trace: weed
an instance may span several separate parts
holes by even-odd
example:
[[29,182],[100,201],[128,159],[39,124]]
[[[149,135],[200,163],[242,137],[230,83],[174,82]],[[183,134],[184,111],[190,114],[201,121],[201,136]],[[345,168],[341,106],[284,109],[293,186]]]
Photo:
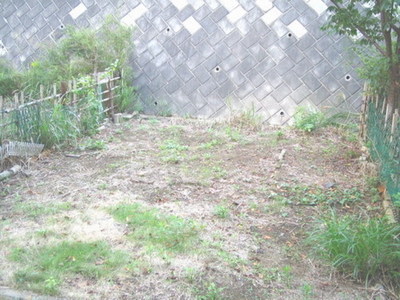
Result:
[[91,139],[87,139],[81,144],[79,148],[82,150],[102,150],[106,148],[106,143],[102,140]]
[[229,125],[236,128],[240,130],[244,129],[256,131],[261,129],[263,121],[262,116],[257,114],[253,102],[251,108],[243,110],[237,111],[234,110],[232,100],[228,99],[226,104],[230,112]]
[[64,279],[75,274],[80,274],[86,277],[96,279],[102,277],[110,276],[127,262],[127,255],[121,252],[113,252],[107,244],[99,241],[94,243],[72,242],[63,242],[55,246],[49,246],[38,248],[14,248],[9,257],[13,261],[20,263],[23,267],[14,273],[14,277],[16,282],[19,287],[42,293],[51,294],[56,294],[60,285]]
[[324,118],[324,115],[320,112],[316,110],[311,110],[310,108],[302,107],[301,106],[296,109],[296,113],[294,117],[295,124],[294,122],[294,127],[303,131],[310,132],[315,130],[320,127]]
[[172,252],[181,252],[190,249],[197,237],[199,230],[198,226],[191,221],[186,220],[176,216],[166,215],[155,209],[146,208],[138,204],[122,204],[111,210],[111,213],[118,221],[126,223],[132,230],[130,237],[136,242],[151,251]]
[[352,149],[347,151],[346,150],[345,157],[347,157],[349,159],[354,159],[359,158],[361,154],[357,151]]
[[183,160],[186,156],[182,153],[189,149],[189,147],[185,145],[181,145],[178,141],[174,140],[167,140],[163,142],[163,143],[160,147],[161,152],[160,154],[162,157],[162,161],[169,163],[178,163]]
[[200,144],[199,148],[202,149],[210,149],[214,148],[214,147],[219,145],[222,144],[222,141],[214,139],[209,142]]
[[320,255],[338,269],[346,273],[350,273],[354,278],[365,280],[366,283],[379,278],[389,278],[394,282],[399,282],[400,276],[400,242],[399,238],[400,234],[400,226],[397,224],[389,224],[386,219],[369,219],[365,221],[353,216],[339,218],[333,211],[332,214],[320,221],[316,228],[310,235],[308,240],[316,251]]
[[254,264],[254,269],[259,278],[263,279],[266,283],[281,282],[288,286],[290,286],[292,279],[293,276],[292,271],[292,267],[288,265],[284,266],[280,269],[276,267],[268,268],[266,268],[258,263]]
[[229,217],[229,208],[225,206],[219,205],[217,205],[214,209],[214,215],[218,217],[218,218],[225,219]]
[[231,141],[235,142],[239,142],[243,141],[243,137],[241,133],[237,130],[234,129],[230,127],[226,127],[225,132],[225,133],[229,138]]
[[219,287],[213,282],[210,283],[206,283],[204,287],[200,289],[196,289],[195,292],[197,295],[196,299],[199,300],[219,300],[223,299],[222,294],[225,288]]
[[224,261],[231,267],[235,269],[240,269],[244,266],[246,265],[246,261],[238,256],[228,252],[221,249],[218,252],[218,256]]
[[100,184],[96,187],[100,190],[106,190],[108,188],[108,184],[104,183]]
[[306,283],[301,286],[301,290],[305,300],[310,298],[313,297],[314,293],[312,285],[311,285],[307,283]]
[[197,279],[199,274],[199,270],[195,268],[190,267],[186,267],[184,270],[184,276],[187,281],[192,284],[196,282],[196,278]]
[[274,132],[275,137],[277,141],[282,140],[284,136],[284,132],[281,130],[277,130],[279,131]]

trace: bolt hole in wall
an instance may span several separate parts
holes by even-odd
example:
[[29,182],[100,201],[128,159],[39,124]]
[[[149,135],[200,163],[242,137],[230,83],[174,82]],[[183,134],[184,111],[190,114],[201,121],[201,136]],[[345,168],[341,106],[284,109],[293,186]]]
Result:
[[216,71],[214,72],[220,72],[220,70],[221,70],[219,66],[216,66],[214,70]]
[[287,35],[289,38],[292,37],[292,33],[290,31]]
[[168,33],[172,30],[169,28],[170,27],[166,28],[166,32]]
[[346,75],[345,78],[346,81],[350,81],[351,80],[351,76],[350,75]]
[[283,117],[285,114],[282,110],[279,114],[281,114],[279,115]]
[[59,27],[60,29],[64,29],[65,27],[65,26],[61,24]]
[[155,100],[154,105],[157,106],[158,104],[157,100],[156,102]]

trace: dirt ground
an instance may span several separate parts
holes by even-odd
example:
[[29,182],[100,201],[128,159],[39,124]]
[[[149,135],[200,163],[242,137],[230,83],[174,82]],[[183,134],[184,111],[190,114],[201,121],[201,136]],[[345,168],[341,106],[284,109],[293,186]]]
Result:
[[[324,129],[312,134],[308,134],[288,128],[265,127],[259,130],[236,130],[233,124],[190,119],[138,117],[117,125],[108,125],[96,136],[79,142],[80,150],[47,151],[24,167],[26,172],[0,183],[0,285],[18,289],[13,274],[23,266],[7,258],[14,247],[30,248],[53,244],[62,241],[105,241],[114,249],[125,251],[131,258],[141,263],[134,271],[126,268],[111,277],[96,280],[79,275],[69,276],[62,282],[58,297],[70,299],[327,299],[372,299],[374,290],[333,271],[315,256],[305,242],[317,219],[335,208],[343,214],[379,210],[379,204],[370,203],[367,194],[366,176],[360,166],[361,151],[354,134],[335,128]],[[201,227],[193,250],[164,256],[156,252],[146,251],[127,236],[127,225],[115,220],[108,210],[121,203],[139,203],[146,207],[157,208],[163,213],[194,221]],[[330,204],[319,202],[324,191],[347,191],[360,190],[362,201],[330,199]],[[52,232],[48,236],[37,232]]]

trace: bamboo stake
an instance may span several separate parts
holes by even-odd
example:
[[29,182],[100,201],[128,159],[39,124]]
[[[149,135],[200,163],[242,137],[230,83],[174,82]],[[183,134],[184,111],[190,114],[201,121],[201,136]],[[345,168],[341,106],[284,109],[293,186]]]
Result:
[[397,126],[399,119],[399,110],[397,109],[396,108],[392,118],[392,122],[391,131],[390,142],[392,143],[394,138],[395,132],[397,128]]
[[53,101],[54,103],[58,102],[57,99],[57,87],[55,83],[53,85],[53,96],[54,100]]
[[4,118],[4,114],[3,101],[3,96],[0,96],[0,105],[1,117]]
[[14,94],[15,108],[19,107],[18,106],[18,93],[16,93]]
[[43,99],[44,97],[44,86],[41,84],[39,88],[40,92],[39,91],[40,95],[40,99]]
[[73,103],[73,97],[71,96],[71,92],[73,95],[72,90],[72,82],[70,79],[68,82],[68,90],[67,92],[69,95],[70,104],[72,105]]

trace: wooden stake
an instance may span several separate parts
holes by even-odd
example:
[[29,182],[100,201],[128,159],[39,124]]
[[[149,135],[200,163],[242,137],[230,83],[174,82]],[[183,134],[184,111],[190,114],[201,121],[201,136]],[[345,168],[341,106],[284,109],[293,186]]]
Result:
[[392,143],[397,129],[397,125],[399,121],[399,110],[397,109],[395,109],[395,111],[393,115],[392,120],[391,133],[390,142]]

